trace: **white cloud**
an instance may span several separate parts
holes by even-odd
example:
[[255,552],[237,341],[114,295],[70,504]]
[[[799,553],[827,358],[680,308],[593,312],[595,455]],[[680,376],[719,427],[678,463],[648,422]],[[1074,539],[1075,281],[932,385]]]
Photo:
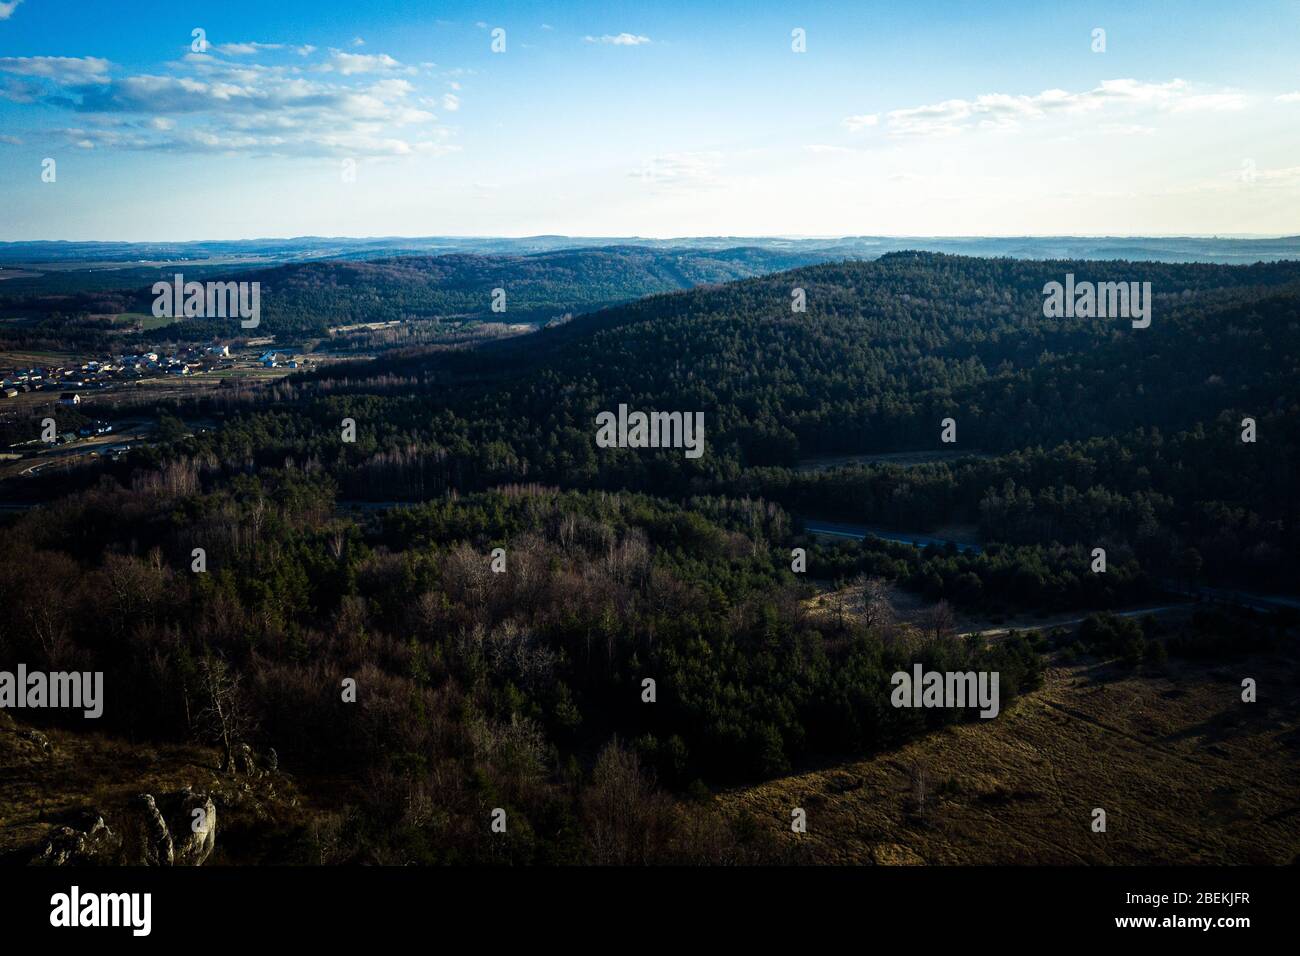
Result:
[[1098,132],[1125,135],[1151,135],[1157,132],[1154,127],[1131,123],[1126,124],[1114,123],[1106,123],[1097,126]]
[[0,98],[18,103],[35,103],[44,95],[45,88],[40,84],[12,77],[2,77],[0,81]]
[[621,46],[637,46],[653,42],[649,37],[622,32],[616,35],[604,35],[599,37],[589,36],[584,37],[584,42]]
[[[437,127],[435,114],[423,106],[436,106],[440,100],[424,97],[393,58],[382,55],[367,57],[330,51],[323,73],[299,66],[234,62],[207,55],[190,55],[166,65],[171,75],[139,74],[110,79],[105,73],[107,61],[91,64],[0,60],[0,68],[40,77],[99,76],[99,83],[65,84],[65,92],[46,101],[84,117],[87,126],[53,131],[68,142],[88,148],[298,155],[442,155],[459,148],[447,141],[451,132]],[[14,88],[9,84],[0,81],[0,97],[21,98],[30,91]],[[452,109],[451,102],[447,93],[441,100],[443,108]]]
[[0,71],[51,80],[62,85],[109,82],[107,74],[111,65],[109,60],[95,57],[71,57],[35,56],[31,57],[0,57]]
[[1210,111],[1234,111],[1244,109],[1248,104],[1247,98],[1242,94],[1231,92],[1196,95],[1187,97],[1178,101],[1173,105],[1173,109],[1180,112],[1201,110]]
[[282,44],[271,44],[255,42],[241,42],[221,44],[214,47],[217,51],[226,55],[251,55],[263,50],[278,50],[282,48]]
[[[1127,78],[1102,81],[1095,89],[1074,93],[1058,89],[1046,90],[1035,95],[993,93],[979,96],[972,100],[952,99],[918,107],[890,111],[887,115],[888,129],[893,136],[949,136],[973,129],[1014,130],[1025,122],[1056,115],[1078,114],[1113,108],[1124,108],[1130,111],[1159,110],[1176,112],[1240,110],[1249,104],[1246,96],[1233,91],[1195,92],[1185,80],[1175,79],[1165,83],[1149,83]],[[849,117],[843,122],[847,125],[856,117]]]
[[858,132],[864,129],[877,126],[879,119],[878,114],[860,114],[847,117],[841,123],[851,132]]
[[404,69],[401,63],[387,54],[356,54],[334,51],[327,66],[346,76],[364,73],[379,73],[400,71]]
[[289,50],[301,56],[308,56],[318,48],[310,44],[300,45],[246,41],[247,42],[227,43],[213,46],[212,49],[226,56],[250,56],[265,51],[272,51]]
[[452,111],[457,111],[460,106],[460,101],[458,97],[451,93],[443,94],[442,101],[443,110]]
[[8,20],[22,0],[11,0],[11,2],[0,2],[0,21]]
[[1274,102],[1285,103],[1300,103],[1300,91],[1279,95],[1274,98]]
[[629,171],[629,176],[660,187],[675,189],[693,189],[708,188],[721,185],[717,175],[723,164],[723,155],[715,150],[694,152],[677,152],[658,155],[644,163],[640,168]]

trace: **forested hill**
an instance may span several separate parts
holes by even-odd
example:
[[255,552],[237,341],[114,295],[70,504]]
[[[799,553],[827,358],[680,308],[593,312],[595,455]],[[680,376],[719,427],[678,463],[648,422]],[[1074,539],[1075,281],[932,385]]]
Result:
[[[382,363],[380,367],[398,373],[431,370],[459,383],[456,393],[438,398],[460,409],[482,397],[470,418],[495,423],[503,418],[530,419],[541,408],[584,431],[595,412],[625,402],[635,407],[704,410],[716,453],[736,452],[739,464],[788,464],[811,455],[931,449],[937,445],[940,417],[959,419],[959,446],[1003,451],[1143,427],[1184,428],[1213,418],[1227,406],[1267,413],[1295,399],[1300,351],[1296,326],[1300,263],[1228,266],[985,260],[933,254],[896,254],[875,261],[823,264],[712,288],[646,298],[511,342],[496,343],[468,354]],[[1071,272],[1078,281],[1151,282],[1153,318],[1149,328],[1133,329],[1130,319],[1044,318],[1042,288]],[[797,288],[806,296],[806,313],[791,308]]]
[[[506,322],[548,321],[569,313],[590,311],[650,294],[724,282],[829,259],[831,254],[815,250],[792,251],[743,248],[719,250],[657,249],[630,246],[563,250],[529,255],[483,255],[459,254],[382,258],[365,261],[324,260],[234,271],[196,264],[127,270],[128,283],[112,289],[113,273],[95,273],[100,286],[88,288],[80,276],[11,279],[0,292],[0,314],[60,316],[65,319],[84,315],[151,311],[153,282],[180,273],[192,280],[261,282],[262,330],[283,337],[324,335],[329,326],[412,319],[479,319]],[[230,322],[217,319],[186,319],[189,336],[230,336]],[[493,289],[505,289],[505,312],[492,312]],[[173,330],[161,330],[154,337],[174,336]]]
[[[297,328],[316,319],[327,324],[419,318],[470,318],[529,322],[559,318],[564,313],[585,312],[659,292],[673,291],[710,283],[721,283],[817,261],[822,256],[744,248],[717,251],[651,250],[634,246],[559,251],[523,256],[451,255],[382,259],[365,262],[334,261],[288,265],[241,274],[240,279],[262,281],[267,326]],[[505,290],[505,312],[491,311],[493,289]]]
[[[763,494],[799,512],[923,529],[954,521],[980,522],[988,537],[1029,543],[1086,542],[1105,536],[1126,547],[1146,535],[1166,568],[1194,541],[1206,541],[1207,561],[1226,574],[1266,565],[1270,579],[1296,561],[1296,514],[1291,486],[1300,463],[1300,263],[1229,266],[986,260],[931,254],[899,254],[871,262],[824,264],[712,288],[647,298],[515,341],[464,353],[377,363],[370,378],[322,380],[331,398],[307,403],[318,424],[294,428],[284,451],[333,456],[326,423],[345,413],[372,424],[373,441],[345,450],[344,487],[354,494],[398,497],[521,479],[686,495],[703,491]],[[704,413],[708,452],[698,460],[674,451],[596,448],[594,416],[618,408]],[[1129,319],[1044,318],[1042,286],[1071,272],[1080,280],[1152,283],[1151,327],[1136,330]],[[802,458],[905,450],[969,452],[992,456],[907,470],[882,466],[825,475],[795,471]],[[275,453],[230,431],[224,439],[273,461]],[[1241,442],[1241,420],[1256,419],[1259,442]],[[940,442],[941,419],[955,419],[957,443]],[[794,289],[805,291],[807,312],[791,311]]]

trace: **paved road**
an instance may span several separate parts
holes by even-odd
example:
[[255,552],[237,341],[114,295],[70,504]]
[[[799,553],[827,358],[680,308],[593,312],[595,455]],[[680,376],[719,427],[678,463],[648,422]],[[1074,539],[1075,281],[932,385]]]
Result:
[[1094,614],[1109,613],[1116,617],[1140,617],[1149,614],[1154,615],[1187,610],[1195,605],[1193,601],[1180,604],[1152,606],[1120,611],[1094,611],[1082,616],[1065,619],[1054,619],[1011,627],[979,628],[959,632],[957,636],[966,636],[970,634],[981,634],[987,637],[1004,635],[1013,630],[1020,632],[1048,630],[1058,627],[1066,627],[1079,625]]
[[937,538],[925,535],[875,529],[862,525],[848,524],[806,519],[804,526],[808,533],[859,540],[871,537],[883,540],[907,544],[922,548],[932,544],[940,548],[952,543],[962,552],[979,553],[983,550],[979,545],[962,542],[951,542],[947,539]]

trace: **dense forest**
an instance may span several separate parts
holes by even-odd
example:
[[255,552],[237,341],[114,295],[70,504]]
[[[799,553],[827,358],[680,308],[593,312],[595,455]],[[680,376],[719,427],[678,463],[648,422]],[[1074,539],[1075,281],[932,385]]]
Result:
[[[330,326],[421,319],[450,321],[472,319],[522,323],[543,322],[652,294],[733,280],[827,259],[824,253],[737,248],[714,251],[656,250],[629,246],[514,255],[449,254],[437,256],[380,258],[364,261],[331,260],[232,270],[200,263],[163,268],[73,271],[6,280],[0,291],[0,316],[23,320],[0,323],[0,346],[15,348],[122,348],[122,336],[108,336],[104,323],[90,317],[129,313],[151,314],[153,300],[152,283],[182,273],[188,281],[261,282],[262,330],[275,334],[282,340],[326,337]],[[242,334],[228,319],[185,318],[183,338],[193,342]],[[134,341],[162,342],[177,339],[183,331],[165,326],[141,333]],[[505,289],[504,311],[493,311],[493,289]]]
[[[193,409],[222,417],[226,425],[190,451],[226,461],[319,463],[334,477],[344,498],[415,501],[522,480],[568,487],[641,490],[671,497],[729,495],[774,501],[793,514],[921,531],[954,524],[976,525],[987,543],[1105,547],[1118,559],[1134,558],[1149,576],[1290,589],[1300,566],[1294,481],[1299,462],[1300,266],[1286,263],[1238,267],[1144,263],[1038,263],[899,253],[874,262],[827,264],[690,292],[653,296],[530,336],[466,351],[411,354],[293,379],[277,388],[274,406],[249,408],[234,397]],[[1128,320],[1044,319],[1041,286],[1068,271],[1100,281],[1141,278],[1155,289],[1152,327],[1133,330]],[[599,449],[593,441],[595,415],[619,406],[705,413],[707,453],[697,460],[669,450]],[[818,455],[951,450],[951,460],[904,467],[884,462],[815,471],[800,464]],[[358,423],[355,443],[339,441],[344,417]],[[957,442],[941,442],[941,420],[953,418]],[[807,313],[790,311],[795,288],[807,295]],[[1257,442],[1241,441],[1245,418],[1256,421]]]
[[[133,689],[104,714],[105,728],[135,739],[214,739],[203,696],[220,683],[241,737],[306,776],[341,774],[365,792],[348,819],[342,859],[569,861],[602,856],[585,825],[613,801],[626,805],[623,859],[691,859],[668,828],[656,785],[687,797],[719,785],[780,775],[821,756],[876,752],[968,715],[951,709],[901,710],[887,705],[889,674],[918,662],[933,670],[998,670],[1004,707],[1040,682],[1045,637],[959,638],[943,613],[906,627],[871,602],[882,581],[959,611],[1102,611],[1148,598],[1171,581],[1292,592],[1300,565],[1296,511],[1300,264],[1234,266],[987,260],[907,252],[868,262],[835,263],[641,299],[526,336],[463,350],[407,353],[295,376],[264,389],[189,400],[162,414],[164,442],[42,481],[52,501],[0,526],[0,660],[105,672],[108,685]],[[382,309],[468,308],[492,282],[527,290],[529,281],[456,260],[291,267],[303,315],[325,323]],[[1076,646],[1144,666],[1168,654],[1227,654],[1231,627],[1210,615],[1163,636],[1154,623],[1102,616],[1087,623]],[[1041,287],[1069,272],[1098,281],[1150,281],[1155,292],[1152,326],[1134,330],[1127,319],[1044,319]],[[696,460],[675,449],[598,448],[595,415],[618,408],[704,413],[707,451]],[[804,532],[812,517],[919,531],[964,524],[982,541],[978,552],[883,542],[827,543]],[[384,294],[383,277],[462,267],[463,288],[427,282],[428,299]],[[815,468],[809,458],[950,450],[947,458],[910,465],[866,461]],[[488,806],[508,807],[514,825],[506,850],[464,821]],[[623,287],[600,258],[572,278],[599,299]],[[860,603],[859,614],[814,614],[810,598],[831,587]],[[757,850],[731,831],[702,840],[735,860]],[[549,309],[556,273],[546,271],[524,300]],[[189,436],[172,414],[215,419],[219,427]],[[1276,643],[1280,624],[1260,623],[1254,639]],[[1092,548],[1107,549],[1107,573],[1091,572]],[[339,698],[347,679],[363,690],[352,705]],[[940,420],[951,417],[958,442],[943,444]],[[1256,419],[1258,441],[1242,442],[1244,417]],[[807,551],[806,573],[791,567],[795,548]],[[706,282],[688,269],[672,281]]]

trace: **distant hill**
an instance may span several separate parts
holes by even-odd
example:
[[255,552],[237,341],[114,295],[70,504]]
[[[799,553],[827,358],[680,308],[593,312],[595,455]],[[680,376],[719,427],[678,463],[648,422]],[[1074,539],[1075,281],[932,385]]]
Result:
[[[1300,460],[1300,262],[1237,266],[988,259],[916,253],[810,266],[711,288],[651,296],[527,336],[460,353],[378,361],[371,373],[405,383],[384,397],[377,447],[413,433],[440,458],[418,475],[425,495],[456,485],[528,479],[584,487],[652,489],[682,496],[704,492],[762,495],[801,514],[912,529],[978,522],[989,537],[1023,543],[1108,541],[1148,552],[1147,566],[1174,575],[1189,543],[1220,579],[1281,581],[1300,561],[1300,517],[1290,492]],[[693,460],[678,450],[597,449],[593,441],[595,415],[622,405],[634,410],[703,412],[707,425],[708,454]],[[1094,281],[1150,281],[1154,315],[1148,329],[1133,329],[1129,319],[1044,318],[1042,288],[1069,273]],[[808,476],[796,468],[803,457],[948,449],[984,456],[905,469],[890,464]],[[357,407],[324,406],[295,451],[323,455],[326,422],[360,409],[370,385],[351,381]],[[378,495],[385,480],[376,466],[342,478],[351,495]],[[1245,417],[1256,419],[1261,445],[1244,445],[1238,432]],[[949,416],[957,422],[957,446],[940,444],[940,422]],[[390,497],[402,497],[412,477],[393,466]],[[794,287],[806,293],[807,313],[790,309]]]
[[163,262],[198,265],[246,265],[339,258],[357,260],[450,254],[523,255],[585,248],[636,247],[652,251],[682,250],[707,253],[741,247],[807,255],[816,253],[833,258],[873,258],[893,251],[918,250],[981,256],[1010,256],[1019,258],[1140,259],[1157,261],[1243,263],[1300,257],[1300,236],[1270,238],[1201,236],[1179,237],[977,237],[883,236],[810,237],[746,237],[726,236],[653,239],[638,237],[582,237],[547,235],[528,237],[314,237],[182,242],[144,242],[44,241],[0,242],[0,265],[39,264],[61,268],[115,265],[121,269]]
[[[726,282],[829,259],[829,253],[739,247],[721,250],[626,247],[571,249],[527,255],[485,255],[469,254],[300,262],[235,271],[228,267],[182,264],[104,272],[65,271],[0,282],[0,314],[75,317],[82,315],[151,311],[153,282],[180,274],[193,281],[236,279],[261,282],[261,332],[285,336],[324,336],[330,326],[411,319],[543,322],[570,313],[588,312],[650,294]],[[194,339],[232,334],[229,321],[187,319],[185,333]],[[505,312],[492,312],[493,289],[505,289]],[[176,336],[172,328],[157,336]]]
[[[567,313],[589,312],[647,295],[733,281],[827,259],[827,255],[740,248],[716,251],[650,250],[634,246],[556,251],[523,256],[473,255],[412,256],[361,262],[336,261],[293,264],[239,274],[241,280],[262,282],[264,322],[268,330],[300,329],[317,321],[329,324],[421,318],[478,319],[511,322],[545,321]],[[493,290],[505,291],[505,312],[492,311]]]

